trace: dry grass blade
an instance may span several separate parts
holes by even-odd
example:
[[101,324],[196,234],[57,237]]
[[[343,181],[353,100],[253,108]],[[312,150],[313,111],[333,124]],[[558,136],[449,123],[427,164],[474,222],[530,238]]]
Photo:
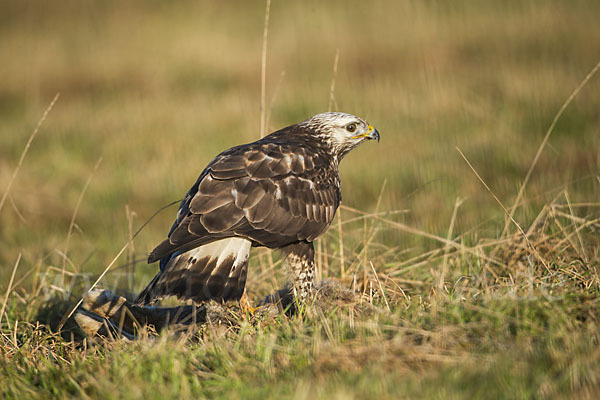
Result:
[[572,236],[577,234],[583,230],[585,228],[596,226],[600,225],[600,218],[590,220],[576,227],[576,229],[563,238],[560,242],[557,243],[557,246],[563,245],[565,242],[570,241]]
[[383,298],[385,302],[388,312],[392,312],[388,301],[382,284],[374,267],[372,262],[369,262],[369,263],[374,274],[380,290],[381,291],[381,295]]
[[266,72],[267,52],[268,30],[270,10],[271,0],[266,0],[265,17],[264,22],[263,39],[262,46],[261,69],[261,92],[260,115],[260,138],[264,137],[266,129]]
[[[182,199],[180,199],[166,205],[162,207],[153,214],[135,233],[126,243],[101,274],[88,290],[89,291],[93,290],[108,272],[123,253],[127,249],[130,244],[145,227],[149,223],[161,212],[171,206],[180,203]],[[60,331],[64,325],[67,320],[71,317],[77,308],[81,305],[83,301],[83,296],[75,306],[71,309],[69,313],[65,314],[61,320],[58,326],[58,331]]]
[[523,182],[520,187],[516,198],[506,220],[501,237],[502,237],[507,233],[508,227],[520,202],[532,173],[547,143],[549,138],[555,127],[559,119],[565,110],[582,89],[597,72],[600,68],[600,60],[580,83],[563,104],[555,116],[544,137],[541,143]]
[[586,252],[582,237],[580,233],[577,229],[577,223],[575,219],[573,207],[572,208],[570,198],[567,191],[565,189],[564,194],[565,198],[569,207],[570,214],[573,218],[571,220],[575,228],[575,232],[576,232],[580,247],[583,258],[587,264],[589,262],[589,258]]
[[0,211],[1,211],[8,195],[18,173],[21,167],[25,157],[29,149],[41,126],[54,106],[60,95],[58,92],[44,112],[42,116],[38,122],[34,130],[30,136],[22,153],[18,163],[10,179],[5,192],[0,202]]
[[[442,265],[442,269],[439,280],[438,285],[438,289],[442,290],[444,286],[445,278],[447,272],[448,254],[449,247],[448,247],[447,243],[444,248],[444,255]],[[452,237],[458,209],[462,204],[463,200],[457,197],[454,207],[449,227],[447,236],[447,240],[450,241]]]
[[478,173],[460,149],[456,147],[457,150],[481,183],[492,196],[495,200],[500,206],[508,217],[515,225],[532,251],[548,271],[550,270],[546,262],[541,255],[529,240],[525,232],[513,217],[504,206],[502,203],[485,182]]
[[[0,311],[0,328],[5,309],[11,290],[15,275],[22,256],[20,252],[13,268],[12,274],[9,282],[5,296],[5,297],[2,308]],[[9,321],[7,321],[7,324],[9,324]]]
[[418,229],[412,227],[405,224],[380,217],[374,217],[374,218],[382,221],[402,231],[412,234],[428,238],[448,245],[452,247],[465,252],[486,260],[497,265],[500,265],[500,263],[494,259],[487,256],[483,255],[474,248],[469,247],[456,242]]
[[[342,218],[342,213],[340,208],[337,213],[337,218],[338,238],[340,253],[340,278],[343,279],[345,274],[345,267],[344,248],[343,241]],[[333,65],[332,78],[330,86],[329,98],[328,111],[331,112],[333,107],[335,103],[335,98],[334,94],[335,90],[335,83],[337,74],[337,70],[339,57],[339,48],[337,48],[335,56]]]
[[364,228],[363,231],[364,235],[363,242],[363,247],[360,252],[356,255],[354,260],[348,268],[349,272],[351,270],[355,263],[360,261],[361,257],[364,257],[363,261],[364,273],[366,274],[367,257],[369,246],[373,240],[377,231],[374,223],[373,223],[367,233],[366,225],[367,219],[372,215],[377,215],[381,203],[382,197],[388,180],[384,180],[380,192],[377,203],[376,202],[375,210],[373,214],[363,213],[362,219]]
[[270,124],[272,112],[274,106],[279,94],[285,75],[285,70],[281,71],[279,80],[272,94],[268,109],[266,115],[265,130],[270,129]]
[[334,97],[336,79],[338,64],[340,51],[338,47],[334,58],[332,78],[330,86],[329,98],[328,111],[331,112],[334,105],[336,106],[335,108],[337,109],[337,104],[335,100],[335,95]]
[[64,252],[63,265],[63,271],[67,260],[68,255],[68,251],[73,228],[75,224],[75,220],[76,218],[84,196],[96,172],[102,161],[102,157],[100,157],[96,163],[92,172],[86,181],[78,199],[69,225]]
[[[129,286],[130,293],[134,291],[134,287],[135,267],[137,262],[135,256],[135,247],[133,243],[132,243],[129,248],[130,249],[127,255],[126,264],[125,266],[127,270],[127,279]],[[130,211],[129,207],[127,204],[125,207],[125,211],[128,223],[128,235],[130,238],[133,237],[133,219],[136,214],[135,212]]]
[[341,207],[337,210],[338,230],[339,253],[340,257],[340,278],[344,280],[345,274],[345,265],[343,237],[342,220],[342,211]]
[[27,224],[27,220],[25,218],[19,210],[14,200],[13,196],[9,194],[8,197],[8,198],[10,201],[11,205],[17,216],[24,224]]

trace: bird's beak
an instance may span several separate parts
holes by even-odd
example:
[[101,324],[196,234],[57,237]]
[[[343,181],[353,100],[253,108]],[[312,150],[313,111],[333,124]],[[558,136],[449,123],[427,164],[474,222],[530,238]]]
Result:
[[365,138],[369,140],[373,140],[376,139],[379,143],[380,137],[379,132],[373,126],[369,125],[368,128],[367,132],[357,135],[353,136],[352,139],[358,139]]
[[376,139],[379,143],[380,139],[380,135],[377,129],[373,128],[370,124],[369,126],[369,134],[368,138],[371,140],[372,140]]

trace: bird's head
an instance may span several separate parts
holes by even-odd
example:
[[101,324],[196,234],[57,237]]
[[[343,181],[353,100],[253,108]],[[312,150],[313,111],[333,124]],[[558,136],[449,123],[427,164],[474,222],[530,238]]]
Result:
[[356,116],[350,114],[338,112],[325,112],[327,113],[318,114],[299,124],[301,126],[308,129],[326,143],[339,160],[340,160],[352,149],[367,140],[380,140],[380,136],[378,131],[364,120]]

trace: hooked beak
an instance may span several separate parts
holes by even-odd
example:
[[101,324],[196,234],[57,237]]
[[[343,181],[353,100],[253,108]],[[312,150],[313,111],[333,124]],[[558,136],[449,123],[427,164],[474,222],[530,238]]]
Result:
[[371,126],[368,127],[371,128],[370,131],[368,138],[371,140],[372,140],[376,139],[378,143],[380,140],[380,135],[377,129],[376,129]]
[[365,138],[368,140],[372,140],[376,139],[379,143],[380,139],[380,135],[378,131],[373,126],[369,125],[368,127],[368,131],[365,133],[360,134],[352,137],[352,139],[358,139]]

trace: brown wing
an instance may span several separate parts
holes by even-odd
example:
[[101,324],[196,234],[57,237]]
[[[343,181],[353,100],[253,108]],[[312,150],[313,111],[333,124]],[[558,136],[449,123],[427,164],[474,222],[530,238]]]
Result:
[[276,248],[300,241],[312,241],[324,232],[330,224],[340,201],[340,186],[338,170],[323,148],[310,148],[308,143],[292,143],[280,140],[276,136],[246,145],[233,148],[221,154],[209,164],[184,200],[168,239],[161,243],[149,256],[149,262],[167,258],[176,251],[186,251],[203,244],[227,237],[243,237],[251,240],[253,244]]

